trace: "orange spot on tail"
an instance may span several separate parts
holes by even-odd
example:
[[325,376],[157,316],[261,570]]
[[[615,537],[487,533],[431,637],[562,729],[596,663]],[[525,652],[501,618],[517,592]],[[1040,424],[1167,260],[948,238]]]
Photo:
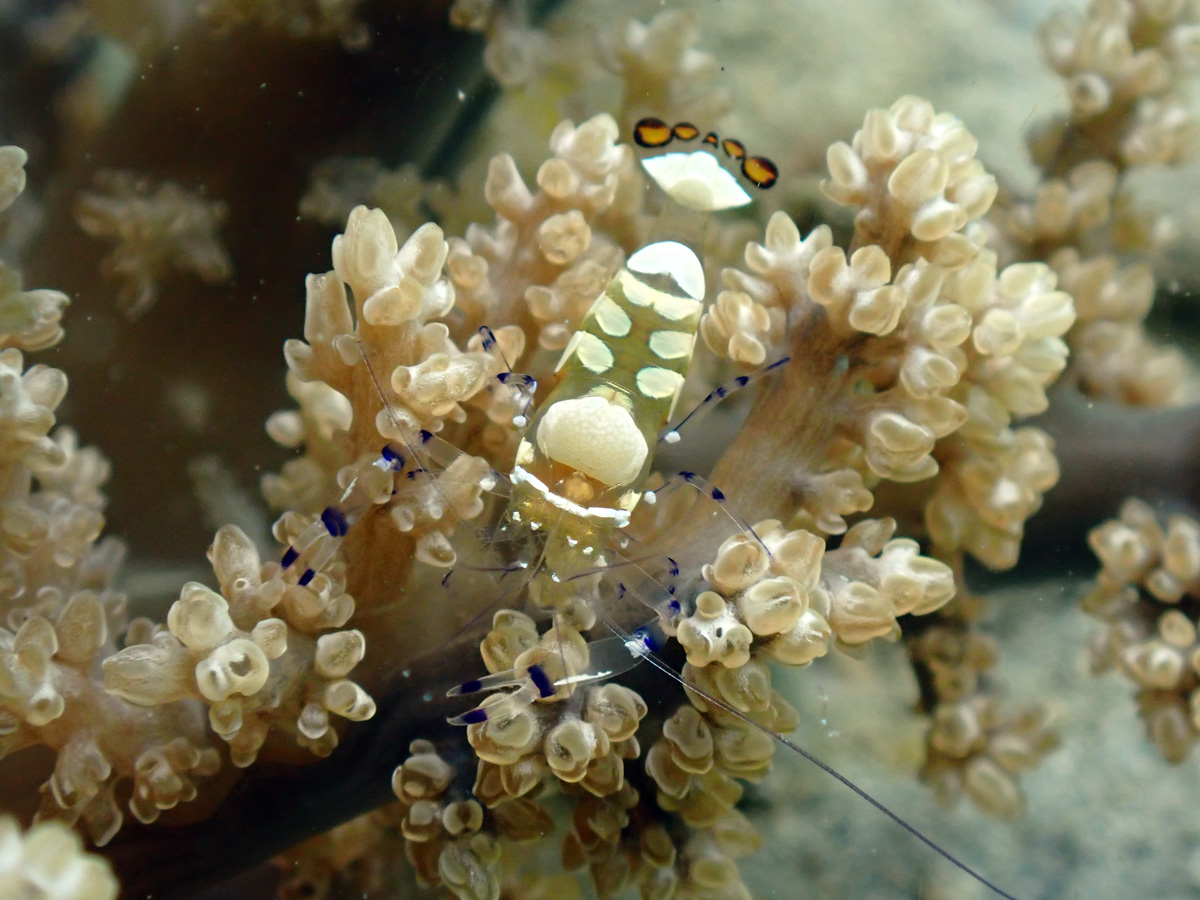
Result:
[[746,156],[746,151],[744,145],[739,141],[732,139],[725,139],[722,143],[722,148],[728,157],[740,160],[744,160]]
[[642,119],[634,126],[633,133],[634,141],[640,146],[652,148],[661,147],[667,145],[674,138],[673,129],[660,119],[648,117]]
[[698,128],[690,123],[686,122],[680,122],[675,125],[673,131],[675,138],[685,141],[689,141],[695,139],[699,134]]
[[743,159],[741,169],[743,175],[758,188],[767,189],[774,185],[778,178],[778,168],[772,161],[764,157],[752,157]]

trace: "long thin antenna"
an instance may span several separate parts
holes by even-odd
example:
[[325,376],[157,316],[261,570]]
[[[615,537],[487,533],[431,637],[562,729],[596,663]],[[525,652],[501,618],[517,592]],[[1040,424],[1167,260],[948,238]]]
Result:
[[[860,797],[907,832],[957,868],[1005,900],[1019,900],[1015,896],[1005,891],[969,865],[959,859],[849,778],[787,737],[771,731],[745,714],[694,684],[686,681],[682,676],[652,653],[643,654],[646,660],[707,702],[725,711],[755,729],[767,735],[804,758]],[[627,641],[636,640],[602,610],[596,609],[598,618],[617,636]]]
[[[360,356],[388,419],[413,460],[436,459],[431,452],[424,452],[414,445],[410,430],[402,424],[387,396],[362,338],[355,335],[354,339],[358,347]],[[458,457],[465,454],[427,430],[420,430],[418,436],[422,445],[441,450],[444,457],[451,455]],[[461,524],[469,526],[466,520],[438,483],[436,477],[431,477],[429,484],[441,501],[444,509],[455,516]],[[493,469],[485,481],[480,482],[481,490],[491,493],[496,492],[498,483],[506,481],[502,475]],[[475,532],[478,537],[482,532],[476,528]],[[448,467],[442,461],[444,471]]]

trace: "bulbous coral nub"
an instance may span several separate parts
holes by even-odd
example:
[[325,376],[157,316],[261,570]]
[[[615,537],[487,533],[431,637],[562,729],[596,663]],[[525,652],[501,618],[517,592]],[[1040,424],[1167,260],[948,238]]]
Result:
[[1106,624],[1106,635],[1094,645],[1093,668],[1097,671],[1119,667],[1138,687],[1138,706],[1150,737],[1166,760],[1176,764],[1188,756],[1200,733],[1200,692],[1195,685],[1200,666],[1200,643],[1196,624],[1187,611],[1189,599],[1200,594],[1200,525],[1191,516],[1171,515],[1164,524],[1153,508],[1141,500],[1129,499],[1122,506],[1119,518],[1105,522],[1090,532],[1089,543],[1103,566],[1082,603],[1083,609]]
[[224,700],[236,693],[247,697],[257,693],[266,682],[270,670],[264,651],[251,640],[239,638],[222,645],[197,664],[195,672],[197,688],[204,698],[213,702]]
[[[64,309],[69,301],[65,294],[52,290],[24,290],[20,272],[0,262],[0,347],[10,346],[27,351],[44,350],[60,342],[64,332],[60,324]],[[0,172],[0,209],[3,208],[3,176]]]
[[724,600],[716,592],[708,591],[700,594],[696,599],[696,614],[680,621],[678,626],[677,639],[687,652],[689,663],[696,666],[705,666],[712,662],[718,662],[727,667],[737,667],[745,664],[749,659],[753,634],[729,609]]
[[109,692],[137,705],[150,707],[163,705],[193,696],[194,667],[188,655],[160,643],[132,645],[104,659],[102,665],[104,687]]

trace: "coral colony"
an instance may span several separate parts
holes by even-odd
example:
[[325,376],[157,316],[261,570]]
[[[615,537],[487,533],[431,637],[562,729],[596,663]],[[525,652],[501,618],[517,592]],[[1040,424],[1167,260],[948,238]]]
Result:
[[[1184,159],[1198,135],[1183,90],[1200,47],[1200,15],[1183,0],[1096,0],[1084,14],[1052,18],[1042,34],[1047,58],[1065,80],[1071,109],[1031,137],[1044,178],[1031,199],[1000,193],[963,122],[914,95],[868,112],[850,142],[829,146],[823,195],[855,213],[844,242],[824,223],[803,232],[785,211],[730,257],[737,210],[787,175],[712,125],[727,105],[686,16],[671,11],[605,38],[603,57],[624,83],[622,108],[557,125],[531,185],[506,153],[492,158],[481,191],[495,218],[454,236],[417,216],[450,200],[409,168],[392,172],[376,162],[323,163],[301,208],[338,222],[331,270],[307,277],[302,337],[286,341],[287,386],[298,408],[271,416],[268,433],[298,455],[262,482],[278,544],[267,557],[237,524],[218,528],[208,554],[215,586],[186,582],[162,622],[130,617],[117,584],[124,548],[102,532],[108,461],[55,421],[67,377],[26,357],[61,341],[65,294],[24,288],[17,269],[0,264],[0,597],[0,757],[40,744],[57,756],[32,825],[0,816],[0,895],[95,900],[116,897],[118,881],[97,851],[118,836],[129,814],[142,823],[211,794],[210,816],[240,769],[328,757],[391,689],[388,664],[467,636],[478,643],[446,668],[454,717],[395,752],[394,801],[278,856],[284,897],[378,890],[400,866],[461,900],[554,895],[557,876],[523,870],[524,844],[555,844],[563,871],[581,870],[602,898],[632,887],[643,900],[748,898],[737,865],[760,841],[739,807],[744,784],[765,776],[798,714],[772,685],[773,670],[902,638],[925,690],[927,758],[919,776],[949,803],[964,797],[987,814],[1014,819],[1026,805],[1018,780],[1058,744],[1041,708],[1007,709],[989,692],[987,673],[1002,650],[982,626],[987,600],[966,590],[965,558],[999,571],[1016,565],[1025,524],[1060,477],[1053,440],[1025,419],[1048,410],[1047,388],[1064,373],[1093,398],[1144,406],[1182,403],[1192,368],[1179,351],[1155,343],[1142,328],[1155,288],[1144,254],[1165,230],[1121,199],[1129,172]],[[1090,538],[1103,567],[1082,606],[1107,625],[1094,659],[1133,678],[1150,738],[1168,761],[1184,760],[1200,732],[1200,523],[1132,499]],[[219,233],[229,209],[219,199],[127,172],[105,172],[74,201],[79,227],[113,246],[102,267],[130,318],[151,313],[173,271],[220,282],[232,269]],[[371,40],[352,3],[259,2],[201,4],[205,27],[257,26],[362,49]],[[563,34],[537,32],[501,4],[457,0],[450,21],[487,36],[486,62],[502,85],[536,78]],[[754,402],[710,473],[654,471],[656,448],[706,435],[700,421],[729,393]],[[0,146],[0,212],[25,189],[25,150]],[[511,44],[533,34],[544,55],[515,73]],[[656,698],[635,689],[651,671]]]

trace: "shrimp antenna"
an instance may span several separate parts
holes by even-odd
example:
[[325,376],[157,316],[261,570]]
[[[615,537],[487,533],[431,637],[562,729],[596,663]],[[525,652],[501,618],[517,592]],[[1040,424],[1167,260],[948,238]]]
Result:
[[[651,664],[709,703],[723,710],[753,728],[765,734],[796,753],[853,792],[933,851],[980,884],[1005,900],[1019,900],[979,872],[955,856],[870,793],[833,767],[785,736],[771,731],[742,712],[694,684],[688,682],[677,672],[650,652],[646,651],[641,654]],[[624,630],[602,609],[596,609],[597,616],[616,636],[626,641],[627,647],[638,643],[637,638]]]
[[[417,436],[423,450],[418,450],[412,441],[411,432],[400,420],[387,396],[365,344],[361,337],[353,335],[360,356],[387,418],[413,460],[419,460],[423,457],[433,460],[444,467],[448,466],[450,460],[462,456],[462,452],[427,430],[419,430]],[[456,506],[440,487],[435,479],[431,481],[432,488],[438,495],[446,511],[454,514],[460,521],[464,521]],[[493,494],[504,479],[502,475],[493,469],[480,483],[481,490]],[[441,460],[433,451],[440,451]]]
[[411,453],[414,449],[409,442],[409,431],[400,421],[385,394],[382,383],[370,359],[366,344],[360,336],[354,335],[353,337],[370,379],[386,413],[388,418],[402,441],[407,445]]

